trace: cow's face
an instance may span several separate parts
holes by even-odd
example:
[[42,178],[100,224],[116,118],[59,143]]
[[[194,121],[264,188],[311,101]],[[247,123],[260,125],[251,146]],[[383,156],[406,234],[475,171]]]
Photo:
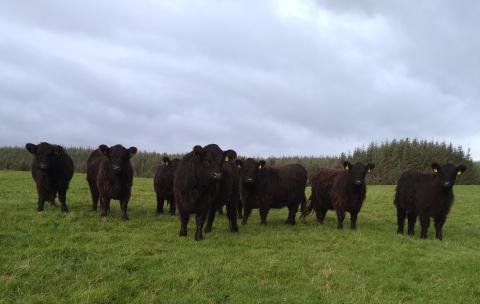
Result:
[[366,174],[371,172],[374,168],[376,166],[372,163],[368,163],[367,166],[360,162],[358,162],[352,165],[350,162],[346,161],[344,163],[344,168],[348,173],[350,183],[355,186],[361,186],[365,184],[365,180]]
[[466,171],[466,167],[462,165],[456,166],[455,166],[451,164],[446,164],[442,166],[441,166],[437,163],[432,163],[431,167],[435,175],[439,178],[440,184],[443,188],[450,189],[453,187],[456,181],[456,177],[462,174]]
[[168,157],[163,157],[163,162],[164,166],[174,169],[177,167],[180,161],[180,159],[176,158],[175,159],[171,159]]
[[195,146],[193,149],[193,153],[197,162],[200,164],[200,174],[205,178],[209,180],[220,180],[222,177],[222,165],[224,160],[225,154],[216,144],[211,144],[202,148],[201,146]]
[[249,158],[244,161],[238,160],[236,162],[238,168],[240,168],[240,172],[242,180],[243,183],[248,184],[254,184],[256,180],[258,171],[263,169],[265,166],[265,160],[257,161],[251,158]]
[[64,152],[62,147],[57,145],[53,145],[43,142],[37,145],[30,143],[26,144],[26,148],[30,153],[34,155],[38,168],[38,169],[46,171],[52,169],[55,161],[58,157],[60,153]]
[[109,161],[109,165],[115,174],[120,174],[128,168],[129,164],[130,158],[137,153],[137,147],[131,147],[127,149],[121,145],[117,145],[110,147],[104,145],[100,145],[99,150],[107,157]]

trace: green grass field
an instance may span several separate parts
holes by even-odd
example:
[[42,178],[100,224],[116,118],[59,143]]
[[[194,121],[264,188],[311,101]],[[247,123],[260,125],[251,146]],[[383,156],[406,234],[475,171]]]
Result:
[[334,213],[329,212],[324,226],[315,223],[313,214],[293,227],[284,225],[287,210],[274,210],[269,214],[267,226],[260,226],[258,212],[254,211],[248,225],[240,227],[240,234],[230,235],[225,216],[217,216],[213,232],[200,242],[193,241],[194,221],[190,221],[188,238],[178,238],[179,222],[177,217],[155,214],[155,198],[151,179],[136,178],[129,210],[130,222],[121,222],[118,201],[112,201],[112,214],[105,220],[92,211],[89,191],[84,175],[75,174],[66,199],[71,213],[62,214],[59,207],[46,206],[45,213],[36,212],[36,191],[29,172],[0,171],[0,303],[273,303],[478,303],[480,299],[480,186],[456,186],[456,202],[444,228],[444,242],[433,240],[433,226],[429,232],[429,240],[420,240],[417,233],[415,238],[395,234],[395,209],[392,203],[394,186],[368,186],[367,199],[358,221],[358,231],[337,231]]

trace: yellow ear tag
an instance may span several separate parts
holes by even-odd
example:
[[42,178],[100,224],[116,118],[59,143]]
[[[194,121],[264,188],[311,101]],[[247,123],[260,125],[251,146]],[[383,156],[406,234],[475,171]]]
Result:
[[438,171],[435,167],[433,170],[434,173],[438,173]]
[[371,173],[371,169],[368,169],[368,173]]
[[458,171],[457,174],[459,176],[463,173],[460,171]]
[[229,160],[229,158],[227,154],[224,159],[225,162],[228,162]]
[[349,166],[347,166],[346,165],[345,170],[349,170]]
[[259,164],[258,169],[262,169],[262,165],[260,165]]

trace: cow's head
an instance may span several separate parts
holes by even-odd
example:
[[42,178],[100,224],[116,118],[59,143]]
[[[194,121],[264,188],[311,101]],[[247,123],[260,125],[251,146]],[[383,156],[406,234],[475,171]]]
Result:
[[120,174],[125,171],[128,166],[129,166],[130,158],[137,153],[137,147],[131,147],[127,149],[120,144],[113,146],[109,147],[103,144],[99,146],[99,151],[107,157],[109,161],[109,165],[115,174]]
[[246,184],[254,184],[256,180],[257,176],[259,170],[263,170],[265,166],[265,161],[263,160],[257,161],[252,158],[247,158],[247,159],[243,161],[238,159],[236,162],[237,167],[240,169],[241,179],[242,177],[242,182]]
[[435,162],[431,164],[434,174],[438,177],[440,184],[443,188],[450,189],[453,187],[456,181],[456,177],[462,174],[466,171],[466,167],[463,165],[456,166],[448,163],[442,166]]
[[214,144],[209,144],[208,146],[202,147],[198,145],[194,147],[192,151],[196,161],[200,164],[200,175],[209,180],[220,180],[222,177],[222,165],[225,159],[226,153],[221,150],[218,145]]
[[348,175],[350,183],[355,186],[361,186],[365,184],[365,180],[366,174],[371,172],[375,167],[376,166],[372,163],[368,163],[367,166],[360,162],[358,162],[352,165],[349,161],[344,161],[344,165],[343,163],[344,168]]
[[52,169],[55,161],[61,153],[64,153],[64,148],[58,145],[53,145],[43,142],[37,145],[30,143],[26,143],[26,148],[30,153],[34,155],[38,168],[38,169],[46,171]]

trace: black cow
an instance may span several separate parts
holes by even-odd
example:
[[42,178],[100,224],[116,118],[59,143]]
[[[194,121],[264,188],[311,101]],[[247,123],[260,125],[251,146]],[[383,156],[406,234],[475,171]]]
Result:
[[261,224],[266,224],[266,219],[270,208],[277,208],[288,207],[289,213],[286,224],[294,225],[296,213],[300,204],[304,205],[306,203],[305,190],[307,179],[307,172],[303,166],[296,164],[274,167],[266,166],[264,160],[258,161],[248,157],[244,162],[237,160],[237,165],[241,167],[240,171],[241,179],[241,195],[244,206],[243,224],[246,224],[253,208],[259,208],[261,220]]
[[37,145],[30,143],[26,143],[26,148],[34,157],[32,164],[32,176],[35,181],[38,194],[38,202],[37,211],[43,211],[45,201],[49,201],[53,205],[55,205],[55,198],[58,192],[59,199],[61,203],[61,210],[64,212],[69,212],[66,203],[66,194],[69,184],[74,172],[74,165],[71,158],[61,146],[43,142]]
[[175,215],[176,208],[173,189],[173,185],[174,175],[180,161],[178,158],[171,160],[167,157],[163,157],[163,164],[159,166],[155,175],[154,180],[154,188],[156,193],[157,203],[157,213],[164,213],[164,202],[166,199],[170,206],[169,210],[171,215]]
[[213,206],[210,210],[205,231],[207,233],[211,231],[216,212],[216,210],[221,210],[224,205],[226,205],[228,220],[229,218],[230,229],[232,233],[238,232],[237,217],[237,212],[240,198],[239,187],[239,178],[238,171],[236,164],[237,153],[233,150],[228,150],[225,152],[225,156],[222,168],[222,174],[223,176],[217,187],[217,194]]
[[87,179],[91,192],[93,205],[92,208],[96,212],[99,198],[101,205],[101,216],[106,216],[110,208],[110,199],[120,200],[122,214],[121,220],[128,220],[127,209],[131,194],[131,189],[133,178],[133,169],[130,162],[130,158],[138,152],[136,147],[125,148],[121,145],[117,145],[110,147],[101,144],[98,149],[93,151],[87,161]]
[[218,183],[222,177],[222,165],[226,154],[215,144],[211,144],[203,147],[196,145],[191,152],[186,154],[179,164],[174,179],[174,191],[176,204],[180,215],[181,223],[180,236],[187,236],[187,226],[191,213],[196,213],[196,227],[195,240],[200,240],[204,238],[202,232],[206,217],[210,209],[213,205],[217,190]]
[[360,211],[366,196],[366,189],[365,178],[367,173],[374,169],[375,165],[371,162],[366,165],[360,162],[353,164],[345,160],[344,165],[344,170],[337,170],[325,168],[318,169],[310,178],[312,191],[308,206],[302,212],[302,219],[314,209],[318,222],[323,223],[326,214],[328,210],[335,210],[337,215],[337,228],[342,230],[346,211],[350,213],[351,221],[351,229],[356,229],[357,216]]
[[456,181],[456,177],[462,174],[467,169],[464,165],[455,166],[451,164],[446,164],[441,166],[437,163],[432,163],[431,167],[434,173],[425,173],[413,171],[408,171],[403,173],[397,183],[396,192],[394,203],[397,209],[397,232],[403,235],[404,227],[404,220],[408,215],[408,235],[414,235],[414,228],[417,216],[419,217],[421,226],[421,232],[420,237],[423,239],[427,238],[427,232],[430,222],[430,218],[434,219],[436,233],[435,235],[436,239],[442,240],[442,228],[445,222],[451,206],[454,200],[453,187]]

